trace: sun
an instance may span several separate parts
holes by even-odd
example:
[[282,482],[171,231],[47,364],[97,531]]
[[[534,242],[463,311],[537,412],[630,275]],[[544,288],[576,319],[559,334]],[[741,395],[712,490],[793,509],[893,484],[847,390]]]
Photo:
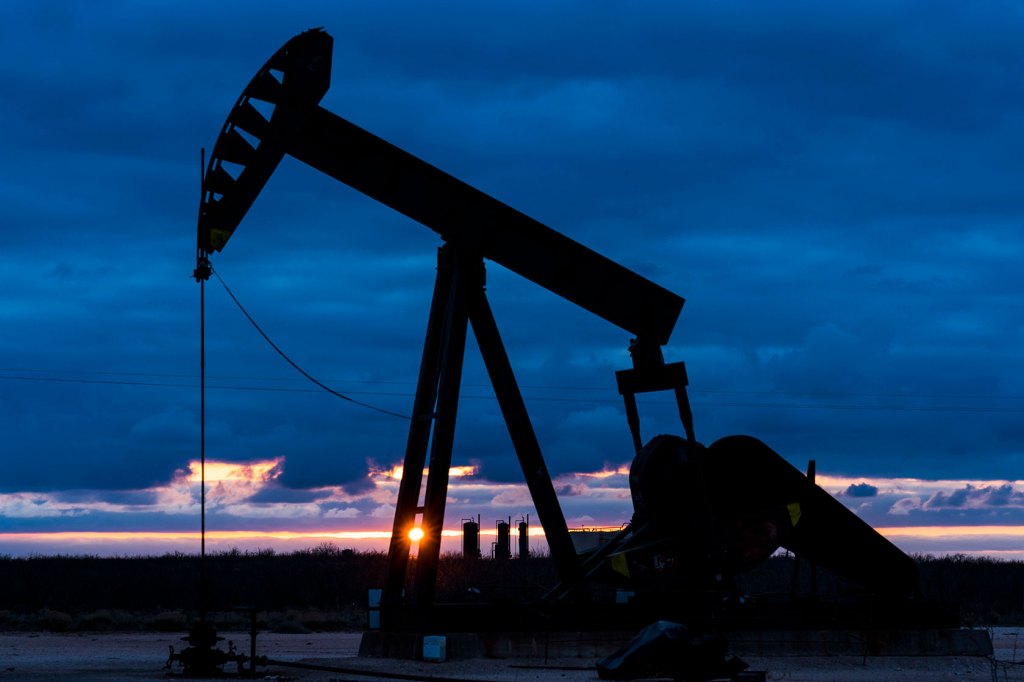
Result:
[[424,531],[419,527],[414,527],[408,532],[408,536],[411,541],[416,542],[420,541],[424,536]]

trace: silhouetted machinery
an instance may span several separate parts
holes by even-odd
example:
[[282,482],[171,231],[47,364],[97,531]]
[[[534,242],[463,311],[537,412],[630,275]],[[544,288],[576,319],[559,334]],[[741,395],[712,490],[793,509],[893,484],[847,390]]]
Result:
[[[559,582],[544,600],[551,614],[570,601],[572,614],[593,614],[588,582],[601,577],[630,585],[651,614],[708,603],[707,594],[729,595],[729,577],[748,570],[781,546],[862,586],[866,593],[887,602],[914,603],[919,589],[914,562],[760,441],[746,436],[727,437],[705,448],[697,441],[686,392],[687,378],[683,362],[665,364],[662,354],[683,305],[683,299],[319,106],[330,84],[332,38],[320,29],[303,32],[284,45],[252,79],[229,114],[205,171],[198,227],[197,279],[209,274],[207,256],[223,248],[284,155],[293,157],[436,231],[443,238],[395,515],[382,602],[382,627],[446,627],[434,596],[467,328],[472,326],[557,570]],[[496,262],[631,333],[632,367],[616,374],[636,452],[629,476],[636,516],[607,546],[583,558],[577,555],[484,290],[484,258]],[[643,445],[636,393],[674,391],[684,436],[659,436]],[[408,531],[418,524],[424,532],[413,572]]]

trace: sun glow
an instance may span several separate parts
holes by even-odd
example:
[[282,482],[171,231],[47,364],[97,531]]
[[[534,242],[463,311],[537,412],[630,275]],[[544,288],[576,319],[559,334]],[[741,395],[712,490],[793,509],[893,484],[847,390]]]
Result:
[[419,527],[415,527],[409,530],[408,535],[409,539],[414,542],[419,542],[424,536],[424,531]]

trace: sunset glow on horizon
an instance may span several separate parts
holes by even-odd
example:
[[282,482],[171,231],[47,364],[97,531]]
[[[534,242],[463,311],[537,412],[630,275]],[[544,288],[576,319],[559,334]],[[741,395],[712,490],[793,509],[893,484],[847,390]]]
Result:
[[[63,549],[44,553],[67,554],[88,546],[86,554],[119,555],[131,547],[143,548],[142,553],[156,554],[173,552],[198,553],[200,535],[198,531],[56,531],[46,532],[0,533],[0,543],[25,549],[14,556],[41,555],[32,548]],[[1015,546],[1024,538],[1024,525],[988,526],[908,526],[876,527],[876,531],[910,554],[966,554],[1024,561],[1024,548]],[[212,530],[206,532],[207,544],[215,551],[239,549],[247,551],[271,549],[284,552],[306,549],[325,543],[361,551],[386,551],[392,531],[381,530],[306,530],[302,531]],[[459,527],[442,530],[446,551],[457,551],[463,533]],[[919,548],[920,543],[937,540],[952,543],[969,543],[963,547],[936,552]],[[537,524],[529,527],[529,536],[540,541],[545,552],[544,530]],[[496,528],[480,528],[480,536],[497,536]],[[610,526],[584,529],[611,532],[618,529]]]
[[[380,551],[387,548],[402,465],[383,467],[367,463],[366,484],[352,491],[336,485],[294,491],[281,484],[288,466],[285,456],[238,462],[207,459],[207,546],[218,552],[231,549],[293,551],[323,543],[350,544],[354,549]],[[166,482],[147,489],[112,493],[81,491],[70,493],[0,493],[0,512],[9,519],[24,519],[26,528],[9,527],[0,536],[0,552],[12,555],[194,552],[199,543],[199,531],[181,531],[199,518],[199,461],[191,460]],[[1006,558],[1024,556],[1024,524],[1015,523],[1014,510],[1024,508],[1024,484],[1017,481],[953,480],[863,477],[819,474],[817,483],[903,550],[915,554],[984,554]],[[481,536],[495,536],[497,521],[532,518],[529,533],[543,546],[543,533],[525,483],[491,481],[476,464],[451,467],[444,537],[447,551],[458,550],[459,520],[481,518]],[[604,464],[601,469],[560,475],[553,480],[569,528],[616,529],[633,516],[628,464]],[[45,520],[49,530],[42,530],[34,520]],[[109,531],[92,531],[89,526],[113,528]]]

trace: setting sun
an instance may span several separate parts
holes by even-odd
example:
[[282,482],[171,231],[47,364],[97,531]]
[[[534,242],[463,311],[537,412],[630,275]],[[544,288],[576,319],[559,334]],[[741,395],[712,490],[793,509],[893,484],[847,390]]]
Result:
[[416,542],[420,541],[424,536],[424,531],[419,527],[415,527],[409,530],[408,536],[411,541]]

